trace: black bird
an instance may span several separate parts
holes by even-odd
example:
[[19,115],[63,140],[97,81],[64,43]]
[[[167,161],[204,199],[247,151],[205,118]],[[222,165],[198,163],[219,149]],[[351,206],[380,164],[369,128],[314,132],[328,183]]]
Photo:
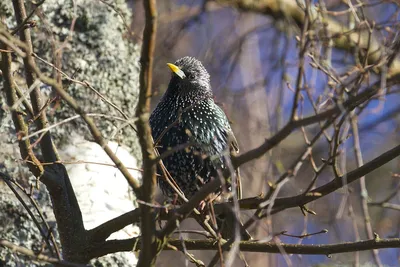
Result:
[[[172,75],[167,90],[150,117],[150,122],[153,138],[160,154],[161,155],[171,149],[177,149],[163,159],[163,163],[178,187],[188,199],[196,193],[202,185],[210,181],[211,177],[218,178],[218,171],[223,171],[227,169],[226,156],[230,150],[238,151],[238,145],[224,111],[214,102],[210,81],[210,76],[200,61],[192,57],[184,57],[171,64],[167,64],[172,71]],[[175,192],[172,188],[164,179],[160,178],[159,184],[164,194],[171,197]],[[226,187],[230,191],[230,184]]]

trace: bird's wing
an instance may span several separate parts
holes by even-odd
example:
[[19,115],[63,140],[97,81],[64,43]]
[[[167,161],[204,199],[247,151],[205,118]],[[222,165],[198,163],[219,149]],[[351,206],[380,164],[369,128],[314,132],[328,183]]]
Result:
[[[235,153],[239,153],[239,146],[236,138],[232,130],[229,125],[229,131],[228,129],[227,135],[228,141],[230,145],[230,151]],[[236,175],[236,190],[237,198],[240,199],[242,198],[242,186],[240,172],[239,168],[238,167],[235,171]]]
[[233,151],[237,153],[239,153],[239,146],[236,138],[232,130],[230,128],[227,133],[228,141],[230,143],[230,147],[231,151]]
[[[229,144],[230,152],[238,153],[239,153],[239,146],[236,138],[229,123],[229,121],[226,117],[227,124],[228,123],[225,127],[227,129],[225,129],[227,137],[227,143]],[[238,199],[241,199],[242,197],[242,186],[240,172],[239,168],[238,167],[235,171],[236,175],[236,194]]]

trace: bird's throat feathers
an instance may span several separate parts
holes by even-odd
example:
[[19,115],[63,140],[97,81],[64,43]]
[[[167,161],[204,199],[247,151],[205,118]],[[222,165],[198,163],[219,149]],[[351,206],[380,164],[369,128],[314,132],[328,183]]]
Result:
[[183,109],[188,108],[188,107],[207,99],[213,99],[213,93],[209,87],[201,88],[178,88],[169,86],[163,98],[169,102],[175,102],[176,107]]

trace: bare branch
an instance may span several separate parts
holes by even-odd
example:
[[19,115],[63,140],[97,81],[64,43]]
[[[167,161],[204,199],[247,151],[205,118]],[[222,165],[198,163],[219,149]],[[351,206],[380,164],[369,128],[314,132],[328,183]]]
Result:
[[[141,56],[140,87],[139,100],[136,113],[138,120],[136,123],[138,132],[138,136],[143,158],[143,185],[139,197],[143,202],[152,204],[154,200],[154,196],[156,187],[156,165],[154,161],[156,157],[153,146],[153,142],[151,134],[151,129],[149,123],[150,105],[152,85],[153,53],[154,55],[157,21],[157,11],[156,0],[143,0],[145,15],[145,28],[143,34],[143,40]],[[143,239],[141,252],[139,256],[138,266],[142,267],[154,265],[159,246],[159,240],[156,239],[156,228],[154,209],[149,205],[140,205],[141,213],[141,231]]]
[[[287,254],[314,255],[324,255],[328,256],[334,254],[369,250],[373,249],[396,248],[400,248],[400,238],[381,239],[378,237],[374,239],[354,242],[348,242],[333,244],[319,245],[290,244],[270,242],[248,241],[240,241],[239,246],[241,251],[272,253],[281,253],[282,248]],[[169,246],[165,247],[165,250],[175,250],[184,251],[184,249],[189,250],[218,250],[218,242],[213,239],[207,239],[203,240],[197,239],[188,239],[184,240],[178,239],[169,239],[168,242]],[[141,242],[139,238],[131,238],[133,239],[119,240],[111,240],[106,242],[102,248],[100,248],[101,253],[97,253],[93,256],[97,257],[118,251],[136,251],[140,249],[140,244]],[[226,246],[223,250],[229,250],[231,246]],[[223,247],[228,241],[222,241]]]
[[[310,125],[333,117],[341,113],[343,107],[347,110],[352,110],[359,105],[367,101],[372,97],[379,91],[380,87],[380,82],[378,81],[371,87],[362,92],[346,101],[342,104],[336,106],[318,114],[307,117],[293,121],[289,121],[285,126],[274,135],[270,138],[266,140],[263,144],[256,148],[250,150],[238,156],[232,158],[233,163],[236,168],[252,160],[260,157],[277,145],[288,136],[292,133],[292,131],[302,126]],[[400,76],[396,76],[388,80],[388,85],[398,83]]]
[[[30,33],[30,29],[26,27],[19,31],[20,40],[25,43],[26,47],[26,57],[23,58],[25,71],[26,82],[29,87],[34,86],[34,89],[31,91],[30,96],[31,101],[33,110],[35,117],[38,116],[38,120],[35,120],[38,129],[42,129],[47,127],[48,125],[46,114],[42,109],[42,98],[40,90],[38,85],[34,85],[36,79],[34,69],[35,63],[31,55],[33,50],[32,45]],[[40,145],[42,152],[45,161],[54,161],[59,160],[58,153],[52,141],[50,133],[45,133],[40,141]],[[26,19],[28,18],[26,14],[25,5],[23,0],[13,0],[13,4],[18,25],[23,25]],[[42,1],[38,6],[42,4],[45,1]]]
[[[244,241],[241,241],[239,246],[241,251],[261,252],[270,253],[281,253],[280,246],[287,254],[301,254],[305,255],[309,254],[318,255],[324,255],[328,256],[332,254],[353,252],[356,251],[361,251],[374,249],[393,248],[400,248],[400,238],[382,239],[377,238],[370,240],[354,242],[348,242],[335,244],[321,245],[288,244],[281,243],[277,244],[272,242]],[[187,250],[217,250],[218,243],[213,240],[185,240],[184,244]],[[182,240],[176,239],[169,239],[169,244],[182,251]]]
[[[321,39],[325,39],[330,37],[333,42],[334,47],[341,49],[348,50],[357,47],[360,49],[368,48],[368,60],[369,64],[380,64],[385,55],[380,48],[380,42],[372,35],[370,42],[368,41],[369,35],[366,29],[356,27],[351,29],[333,18],[326,15],[322,17],[322,23],[326,25],[324,31],[315,30]],[[261,1],[255,0],[216,0],[217,3],[230,6],[239,9],[243,11],[259,13],[264,15],[271,16],[276,19],[282,19],[289,18],[295,21],[300,27],[305,24],[306,16],[302,7],[298,5],[299,2],[295,0],[265,0]],[[396,75],[400,73],[400,61],[391,57],[390,66],[388,73],[389,77]],[[313,6],[310,10],[310,21],[315,21],[318,16],[318,12],[324,12]],[[324,36],[324,32],[329,32],[329,36]]]
[[6,240],[2,239],[0,239],[0,247],[4,247],[8,248],[13,251],[17,251],[16,252],[30,257],[34,260],[42,261],[43,262],[52,263],[56,265],[56,266],[75,267],[87,267],[87,265],[82,264],[78,264],[66,261],[61,261],[55,258],[49,257],[45,255],[35,253],[35,252],[31,250],[24,247],[18,246]]

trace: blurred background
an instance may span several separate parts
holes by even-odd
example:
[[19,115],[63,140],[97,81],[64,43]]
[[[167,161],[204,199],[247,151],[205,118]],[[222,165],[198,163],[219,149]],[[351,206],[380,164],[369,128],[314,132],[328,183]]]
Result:
[[[294,90],[299,69],[299,40],[302,24],[289,7],[301,5],[303,1],[256,1],[252,8],[247,9],[237,3],[247,1],[220,1],[228,4],[219,4],[214,1],[164,0],[158,2],[158,26],[153,83],[155,94],[153,98],[153,109],[166,89],[171,75],[166,64],[187,55],[195,57],[202,61],[210,74],[216,101],[224,108],[231,122],[242,152],[258,146],[284,126],[288,121],[293,103]],[[399,158],[366,176],[366,189],[361,180],[307,205],[317,214],[304,216],[299,208],[289,209],[262,220],[250,229],[254,238],[268,240],[273,236],[286,243],[325,244],[368,239],[365,209],[369,212],[371,230],[381,237],[399,237],[399,206],[395,206],[391,209],[380,206],[365,206],[367,202],[380,202],[391,196],[386,202],[399,205],[399,196],[396,192],[399,187]],[[364,60],[368,53],[390,53],[392,44],[398,35],[400,5],[395,1],[328,1],[311,1],[313,10],[325,10],[319,18],[326,23],[338,23],[343,31],[368,27],[371,31],[370,43],[376,42],[377,50],[371,52],[361,47],[342,47],[317,37],[308,44],[308,51],[305,56],[303,83],[299,104],[299,115],[308,116],[332,104],[332,77],[314,65],[312,57],[325,62],[330,74],[345,81],[364,66],[378,63]],[[361,153],[365,163],[399,143],[400,103],[399,86],[391,86],[378,98],[372,100],[357,113]],[[306,135],[309,140],[321,129],[318,123],[294,132],[266,155],[241,167],[245,198],[267,193],[267,182],[274,182],[295,163],[307,148]],[[371,251],[326,256],[243,253],[250,266],[349,266],[361,264],[399,266],[400,249],[383,249],[374,256]],[[339,149],[341,153],[338,159],[341,173],[345,173],[357,167],[354,149],[354,135],[347,120],[339,132],[342,142]],[[279,196],[290,196],[299,194],[307,188],[315,174],[309,160],[305,160],[296,174],[280,190]],[[333,136],[333,129],[328,129],[312,147],[311,157],[317,166],[330,156],[330,143],[327,136]],[[144,14],[141,1],[129,1],[133,11],[132,27],[135,39],[140,42],[143,28]],[[163,251],[157,261],[157,266],[181,266],[186,262],[181,253]],[[360,91],[386,76],[369,68],[365,75],[350,86],[359,86]],[[316,186],[322,185],[334,178],[332,167],[328,166],[317,179]],[[326,228],[329,232],[300,239],[276,234],[284,231],[293,235],[318,232]],[[213,252],[193,252],[195,256],[204,261],[213,256]],[[189,229],[195,228],[196,224],[189,221],[183,226]],[[237,260],[235,266],[244,266],[243,261]],[[242,216],[245,220],[250,213],[243,212]],[[263,9],[263,3],[270,7]]]

